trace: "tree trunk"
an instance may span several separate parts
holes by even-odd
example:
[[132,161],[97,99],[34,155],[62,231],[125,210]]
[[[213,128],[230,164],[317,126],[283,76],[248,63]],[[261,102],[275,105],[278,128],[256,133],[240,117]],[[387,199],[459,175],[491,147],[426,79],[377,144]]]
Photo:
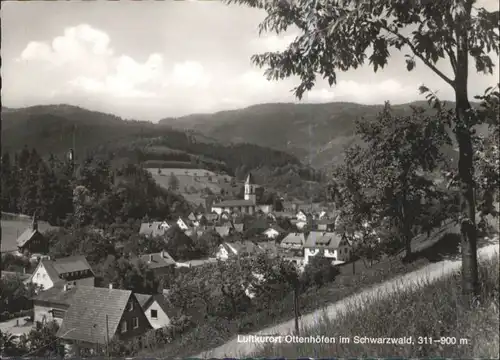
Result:
[[[461,200],[461,219],[460,228],[461,234],[462,268],[463,293],[471,298],[478,295],[479,289],[478,283],[477,254],[477,233],[475,221],[475,209],[473,149],[472,143],[471,130],[473,126],[471,108],[468,98],[468,41],[467,26],[460,26],[456,28],[457,42],[457,65],[455,83],[454,82],[456,101],[456,106],[455,133],[459,148],[459,160],[458,169]],[[466,13],[470,14],[470,4],[467,5]]]

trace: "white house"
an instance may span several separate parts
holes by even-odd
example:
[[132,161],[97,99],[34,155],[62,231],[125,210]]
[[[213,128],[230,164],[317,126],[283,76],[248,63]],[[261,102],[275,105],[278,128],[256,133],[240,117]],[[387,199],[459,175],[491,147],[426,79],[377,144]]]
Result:
[[173,308],[165,297],[164,295],[156,294],[157,295],[140,294],[136,293],[135,295],[149,322],[151,326],[155,329],[163,328],[170,326],[172,317],[175,317],[175,313],[173,312]]
[[305,242],[305,234],[303,233],[290,233],[281,241],[280,246],[281,247],[287,249],[291,249],[298,250],[303,249]]
[[312,219],[312,218],[311,214],[306,213],[304,210],[299,210],[296,216],[297,221],[300,222],[306,222],[306,223]]
[[280,227],[276,225],[270,227],[262,233],[269,239],[275,239],[282,234],[286,233],[285,232],[285,230]]
[[199,225],[199,222],[197,221],[191,221],[190,219],[186,218],[179,217],[176,223],[181,230],[185,231],[191,228],[191,227],[195,227]]
[[55,283],[60,282],[61,280],[73,285],[95,286],[95,275],[86,259],[82,254],[78,256],[72,256],[58,259],[50,260],[43,259],[39,262],[32,275],[30,281],[34,284],[41,286],[43,290],[47,290],[53,287]]
[[247,254],[254,254],[258,252],[262,252],[265,251],[252,242],[247,240],[245,241],[228,243],[228,241],[220,245],[218,250],[216,254],[216,258],[223,261],[227,260],[229,257],[240,256]]
[[172,226],[165,221],[161,222],[142,223],[140,227],[139,234],[149,237],[163,236],[167,230]]
[[328,258],[330,258],[337,263],[345,262],[349,260],[351,255],[351,247],[347,239],[333,232],[321,232],[313,231],[309,233],[304,246],[304,263],[308,264],[310,256],[322,256]]

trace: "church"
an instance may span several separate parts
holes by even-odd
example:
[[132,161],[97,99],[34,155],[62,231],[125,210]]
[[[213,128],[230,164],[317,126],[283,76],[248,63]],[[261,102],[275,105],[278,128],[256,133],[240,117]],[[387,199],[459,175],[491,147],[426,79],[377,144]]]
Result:
[[258,187],[255,182],[250,172],[246,179],[244,187],[244,199],[227,200],[216,203],[213,204],[211,210],[219,215],[224,212],[232,213],[235,212],[239,212],[243,214],[247,214],[252,215],[259,211],[259,210],[266,214],[272,211],[272,205],[257,204],[256,191]]

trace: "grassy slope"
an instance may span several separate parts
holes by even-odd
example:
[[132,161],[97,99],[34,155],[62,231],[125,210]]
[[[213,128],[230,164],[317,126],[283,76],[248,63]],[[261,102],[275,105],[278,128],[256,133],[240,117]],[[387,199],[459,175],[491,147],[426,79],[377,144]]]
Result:
[[[313,312],[337,301],[341,300],[366,288],[416,270],[430,263],[441,261],[446,257],[456,255],[458,251],[458,238],[456,234],[457,228],[453,223],[447,223],[441,228],[435,230],[430,237],[419,235],[413,239],[412,247],[416,252],[413,262],[406,264],[401,263],[404,253],[384,259],[371,265],[365,265],[362,260],[356,261],[355,265],[350,264],[340,267],[341,272],[334,282],[319,288],[311,288],[301,295],[299,303],[301,315]],[[212,349],[223,344],[238,334],[256,331],[289,320],[293,313],[293,296],[289,295],[273,304],[266,313],[253,313],[239,319],[240,326],[245,323],[244,330],[240,330],[236,321],[230,322],[219,319],[208,320],[196,329],[183,335],[170,344],[154,349],[147,349],[140,355],[149,356],[174,356],[179,357],[194,356],[198,353]]]
[[[343,312],[337,315],[334,321],[324,316],[315,327],[306,329],[302,332],[303,336],[341,336],[351,338],[350,344],[292,344],[266,345],[251,357],[282,357],[291,358],[312,356],[317,357],[330,356],[334,354],[338,357],[366,356],[385,357],[430,357],[434,356],[460,358],[499,358],[499,266],[498,252],[495,257],[480,265],[480,280],[482,287],[482,304],[477,308],[471,308],[461,297],[461,277],[459,273],[454,273],[433,283],[426,281],[412,291],[398,289],[390,295],[379,294],[361,308],[359,304],[352,304]],[[401,345],[371,344],[354,344],[354,336],[383,337],[396,338],[412,336],[415,344]],[[458,344],[437,344],[435,340],[442,337],[455,338]],[[418,344],[418,336],[434,339],[434,344]],[[459,344],[461,339],[467,339],[467,343]]]
[[[17,250],[16,240],[18,236],[22,234],[25,230],[31,223],[31,221],[26,219],[1,219],[1,235],[2,239],[1,244],[1,252],[9,252]],[[40,231],[42,232],[54,228],[45,222],[40,221],[38,222]]]

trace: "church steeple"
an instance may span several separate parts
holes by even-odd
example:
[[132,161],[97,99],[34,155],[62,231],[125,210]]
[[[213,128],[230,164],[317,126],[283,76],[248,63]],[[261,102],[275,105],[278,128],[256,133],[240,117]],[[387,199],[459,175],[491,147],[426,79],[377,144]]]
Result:
[[247,177],[245,182],[245,186],[244,199],[247,200],[253,201],[253,203],[256,203],[256,186],[255,182],[251,173],[249,173]]

